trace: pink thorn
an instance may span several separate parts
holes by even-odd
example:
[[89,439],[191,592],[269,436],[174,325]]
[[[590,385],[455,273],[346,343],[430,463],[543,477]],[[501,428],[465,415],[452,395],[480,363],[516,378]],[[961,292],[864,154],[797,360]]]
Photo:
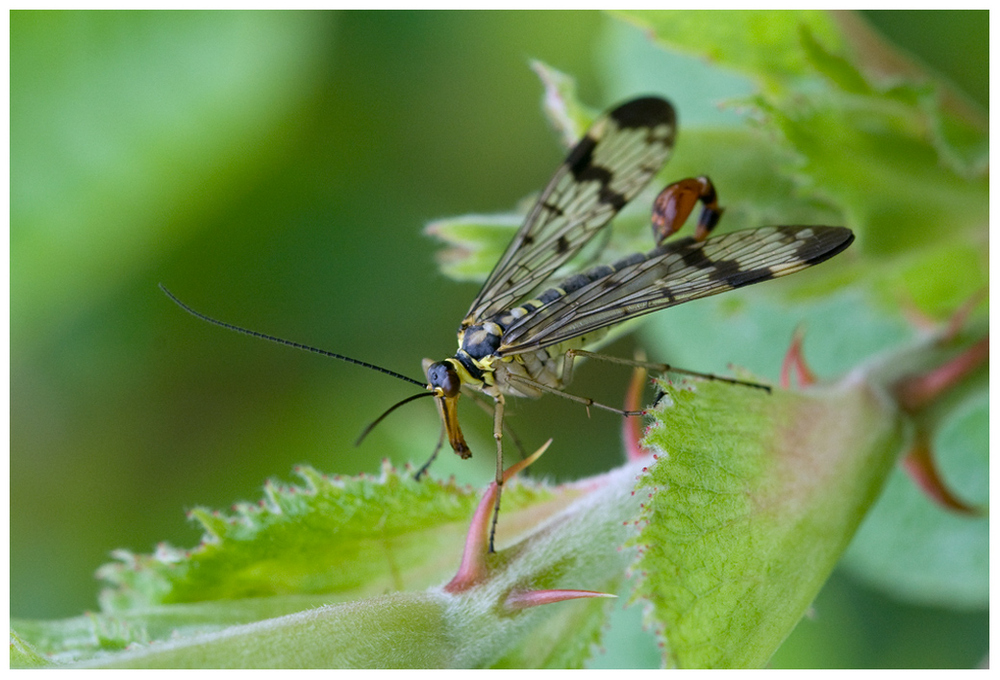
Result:
[[[988,290],[982,289],[971,295],[951,316],[941,338],[941,342],[947,342],[955,338],[979,303],[986,297]],[[920,310],[912,299],[902,300],[902,310],[904,316],[916,329],[927,332],[933,331],[937,326],[937,321]]]
[[919,309],[914,300],[907,295],[900,302],[900,306],[903,317],[911,326],[919,331],[930,332],[937,326],[937,321]]
[[791,374],[794,369],[800,387],[806,387],[816,383],[818,379],[808,366],[802,353],[803,333],[798,327],[793,334],[792,341],[782,363],[780,378],[780,384],[783,389],[790,389]]
[[987,295],[987,289],[983,289],[972,295],[954,314],[949,321],[943,337],[940,342],[948,342],[954,339],[965,325],[969,317],[978,305]]
[[505,603],[508,609],[515,610],[521,610],[537,606],[574,599],[587,598],[616,598],[617,595],[593,591],[577,590],[539,590],[535,591],[514,591],[509,594]]
[[[622,431],[627,460],[631,462],[647,457],[650,453],[640,445],[641,420],[634,417],[624,417]],[[646,370],[641,368],[635,368],[631,380],[626,392],[624,410],[631,411],[638,411],[646,379]]]
[[894,385],[893,389],[898,402],[903,409],[911,413],[918,411],[934,401],[939,396],[950,389],[975,370],[988,361],[989,355],[989,337],[988,335],[972,345],[952,360],[923,374],[905,376]]
[[534,463],[545,452],[552,442],[552,439],[549,439],[537,450],[534,453],[512,465],[503,473],[503,479],[505,483],[519,472]]
[[[489,536],[490,524],[497,488],[495,480],[487,488],[475,512],[467,535],[460,566],[455,576],[444,588],[445,592],[456,593],[469,589],[486,578],[487,574],[486,558],[489,552]],[[516,474],[539,458],[551,444],[551,438],[533,454],[509,467],[502,475],[505,483]]]
[[925,435],[918,431],[915,444],[902,461],[903,467],[920,489],[932,500],[942,506],[953,511],[970,515],[985,515],[985,509],[972,506],[966,503],[953,494],[941,478]]

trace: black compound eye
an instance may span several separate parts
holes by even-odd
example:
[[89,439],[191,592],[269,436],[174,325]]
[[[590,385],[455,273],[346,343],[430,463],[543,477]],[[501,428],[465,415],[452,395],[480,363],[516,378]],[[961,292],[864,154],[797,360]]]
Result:
[[440,389],[445,397],[453,397],[457,395],[461,388],[461,381],[457,373],[452,366],[445,362],[437,362],[428,366],[427,373],[428,380],[431,388]]

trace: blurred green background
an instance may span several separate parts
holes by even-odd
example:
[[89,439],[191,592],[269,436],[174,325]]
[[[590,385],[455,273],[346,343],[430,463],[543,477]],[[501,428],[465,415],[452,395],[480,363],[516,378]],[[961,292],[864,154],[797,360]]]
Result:
[[[439,427],[430,403],[408,406],[356,450],[351,444],[367,422],[414,389],[383,375],[222,331],[184,314],[156,289],[159,281],[198,310],[240,325],[370,361],[420,379],[422,357],[443,358],[455,349],[455,329],[477,287],[448,281],[434,267],[435,243],[420,233],[427,220],[463,213],[504,211],[544,184],[563,156],[540,110],[541,86],[527,64],[534,57],[577,77],[582,99],[602,108],[629,94],[608,65],[624,41],[643,41],[641,32],[594,12],[121,13],[17,12],[11,13],[11,615],[23,618],[66,618],[96,607],[94,571],[118,547],[149,553],[160,540],[187,547],[200,539],[182,512],[196,505],[225,508],[239,500],[255,500],[266,477],[288,478],[297,462],[340,473],[375,472],[385,456],[402,465],[413,451],[430,453]],[[987,612],[949,612],[905,605],[836,574],[816,603],[817,618],[802,623],[773,662],[780,666],[967,666],[979,663],[986,649]],[[988,12],[881,12],[865,14],[882,31],[988,107]],[[552,435],[557,443],[534,469],[555,479],[571,479],[608,468],[621,458],[618,419],[554,399],[517,403],[511,422],[530,448]],[[620,401],[628,377],[615,367],[588,365],[573,390],[613,404]],[[433,472],[480,486],[492,477],[492,457],[479,454],[470,462],[443,455]],[[474,451],[489,451],[489,418],[467,407],[465,429]],[[680,102],[699,98],[681,73],[676,81],[645,85]],[[578,442],[607,456],[581,461]],[[612,351],[631,355],[627,338]]]

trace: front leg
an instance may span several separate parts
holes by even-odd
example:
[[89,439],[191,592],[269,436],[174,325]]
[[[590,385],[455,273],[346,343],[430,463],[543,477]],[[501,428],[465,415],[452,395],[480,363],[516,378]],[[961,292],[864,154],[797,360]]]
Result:
[[496,472],[495,481],[497,489],[494,505],[493,518],[489,538],[489,553],[495,552],[494,545],[495,533],[498,521],[502,491],[504,480],[504,471],[502,445],[503,431],[504,397],[502,393],[498,392],[495,396],[494,419],[493,435],[497,446]]
[[429,459],[419,468],[414,476],[415,481],[420,481],[424,474],[426,473],[430,466],[435,460],[442,447],[445,436],[445,428],[442,426],[438,441]]

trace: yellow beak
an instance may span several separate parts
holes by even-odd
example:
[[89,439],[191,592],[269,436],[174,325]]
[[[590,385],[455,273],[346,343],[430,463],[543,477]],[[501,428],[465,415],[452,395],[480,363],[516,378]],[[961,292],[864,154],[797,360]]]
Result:
[[457,410],[458,395],[451,397],[442,396],[435,399],[436,404],[444,427],[447,433],[451,447],[463,460],[471,457],[472,453],[465,441],[459,425]]

